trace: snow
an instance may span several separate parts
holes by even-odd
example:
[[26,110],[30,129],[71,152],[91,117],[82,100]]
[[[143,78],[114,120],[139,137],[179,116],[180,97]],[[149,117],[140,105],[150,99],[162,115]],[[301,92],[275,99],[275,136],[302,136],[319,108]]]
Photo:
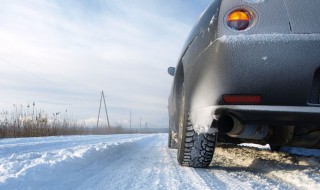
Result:
[[231,44],[236,44],[241,42],[244,43],[248,44],[257,43],[265,43],[280,42],[301,41],[319,41],[320,39],[320,34],[256,34],[246,35],[241,34],[237,35],[223,35],[219,38],[215,39],[217,40],[224,43]]
[[265,2],[267,0],[244,0],[244,2],[251,4],[257,4]]
[[316,149],[312,149],[300,148],[284,147],[282,147],[281,150],[287,152],[289,152],[293,154],[305,156],[313,156],[320,157],[320,150]]
[[[177,150],[167,149],[167,134],[136,134],[130,135],[86,136],[52,137],[36,138],[0,139],[0,189],[135,189],[320,189],[320,154],[308,149],[283,149],[283,151],[295,152],[294,155],[284,152],[271,152],[268,146],[249,144],[244,144],[240,146],[230,145],[219,145],[216,149],[214,159],[210,167],[206,169],[181,167],[176,160]],[[301,152],[309,156],[298,156],[296,152]]]
[[214,22],[216,18],[216,14],[215,16],[214,14],[210,21],[209,25],[212,25]]

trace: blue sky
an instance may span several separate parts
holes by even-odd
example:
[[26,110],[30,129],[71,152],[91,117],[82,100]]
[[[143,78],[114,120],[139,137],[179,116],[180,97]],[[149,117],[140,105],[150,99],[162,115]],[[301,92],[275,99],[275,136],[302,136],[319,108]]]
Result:
[[132,112],[132,126],[138,126],[140,116],[143,123],[147,122],[149,127],[167,127],[168,120],[167,107],[167,101],[172,79],[166,72],[167,67],[175,65],[184,42],[193,25],[197,20],[202,11],[210,4],[211,0],[68,0],[64,1],[52,0],[12,0],[8,1],[0,0],[0,68],[0,102],[1,110],[13,110],[13,104],[25,106],[29,103],[35,102],[37,108],[49,113],[68,111],[69,116],[87,124],[95,123],[99,105],[100,91],[104,89],[111,124],[121,124],[126,128],[129,124],[129,113]]

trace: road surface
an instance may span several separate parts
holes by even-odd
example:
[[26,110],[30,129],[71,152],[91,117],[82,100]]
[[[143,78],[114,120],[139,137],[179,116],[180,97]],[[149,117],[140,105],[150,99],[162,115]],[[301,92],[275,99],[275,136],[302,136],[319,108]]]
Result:
[[197,169],[178,166],[176,159],[176,150],[167,149],[167,134],[154,134],[142,135],[129,135],[89,136],[55,137],[9,139],[0,139],[0,189],[127,189],[228,189],[320,189],[320,157],[310,157],[292,155],[282,152],[278,153],[272,152],[266,147],[258,146],[260,148],[221,145],[217,147],[213,162],[208,169]]

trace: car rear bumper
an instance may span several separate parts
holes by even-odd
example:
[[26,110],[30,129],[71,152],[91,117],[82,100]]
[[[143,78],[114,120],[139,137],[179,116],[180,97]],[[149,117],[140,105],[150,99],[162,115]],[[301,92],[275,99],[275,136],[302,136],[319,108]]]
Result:
[[320,107],[309,107],[287,106],[275,106],[253,105],[225,105],[223,106],[212,106],[213,114],[216,115],[230,115],[236,117],[241,121],[245,123],[261,123],[279,125],[279,124],[290,125],[311,125],[320,124]]
[[[316,96],[320,97],[320,83],[314,83],[315,75],[320,67],[320,34],[260,34],[258,35],[247,35],[225,36],[216,39],[201,53],[193,63],[188,63],[185,67],[185,80],[186,100],[190,111],[191,121],[198,132],[205,132],[209,130],[213,121],[217,120],[220,115],[225,114],[230,114],[236,116],[243,122],[262,122],[270,124],[299,125],[309,125],[320,124],[320,106],[319,102],[309,102],[310,94],[315,84],[318,90]],[[259,105],[227,105],[223,100],[223,95],[261,95],[261,101]],[[320,76],[316,79],[320,81]]]
[[[253,95],[262,95],[261,105],[278,106],[307,106],[311,103],[320,105],[319,102],[309,102],[309,96],[314,84],[314,78],[316,72],[320,67],[320,34],[261,34],[257,35],[246,35],[224,36],[213,41],[198,57],[193,63],[188,63],[185,67],[186,98],[190,103],[189,108],[194,109],[204,107],[224,104],[222,97],[224,95],[236,94]],[[315,85],[320,86],[320,83]]]
[[200,108],[190,110],[190,119],[195,128],[196,132],[207,132],[215,130],[215,122],[222,116],[231,116],[237,118],[241,123],[246,124],[264,124],[278,126],[289,126],[289,125],[301,127],[306,126],[320,126],[320,107],[311,107],[289,106],[278,106],[256,105],[218,105],[216,106],[211,106]]

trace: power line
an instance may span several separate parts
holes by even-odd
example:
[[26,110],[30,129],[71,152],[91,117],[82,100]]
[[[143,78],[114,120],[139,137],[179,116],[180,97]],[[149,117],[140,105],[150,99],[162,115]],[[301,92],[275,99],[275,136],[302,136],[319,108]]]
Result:
[[[89,92],[82,89],[84,85],[86,89],[91,88],[88,84],[84,84],[85,80],[81,82],[81,85],[75,81],[73,79],[55,71],[54,71],[52,67],[48,67],[48,65],[40,61],[36,58],[31,56],[32,55],[27,55],[23,54],[21,50],[6,40],[5,39],[1,39],[1,40],[6,43],[2,43],[2,45],[5,45],[13,54],[21,57],[28,60],[32,63],[31,64],[35,65],[42,70],[52,75],[57,79],[61,80],[64,84],[67,83],[74,89],[78,89],[76,91]],[[15,67],[28,73],[35,77],[40,78],[57,86],[61,87],[61,85],[59,85],[55,82],[47,78],[34,73],[29,71],[28,70],[21,67],[14,63],[9,63],[9,61],[5,61],[11,65],[15,65]]]
[[9,61],[5,59],[0,57],[0,58],[3,62],[9,64],[7,65],[13,66],[20,70],[29,74],[36,78],[43,80],[44,80],[55,85],[58,85],[52,81],[48,80],[47,78],[43,77],[31,72],[26,69],[25,69],[22,67],[14,63],[10,63]]

